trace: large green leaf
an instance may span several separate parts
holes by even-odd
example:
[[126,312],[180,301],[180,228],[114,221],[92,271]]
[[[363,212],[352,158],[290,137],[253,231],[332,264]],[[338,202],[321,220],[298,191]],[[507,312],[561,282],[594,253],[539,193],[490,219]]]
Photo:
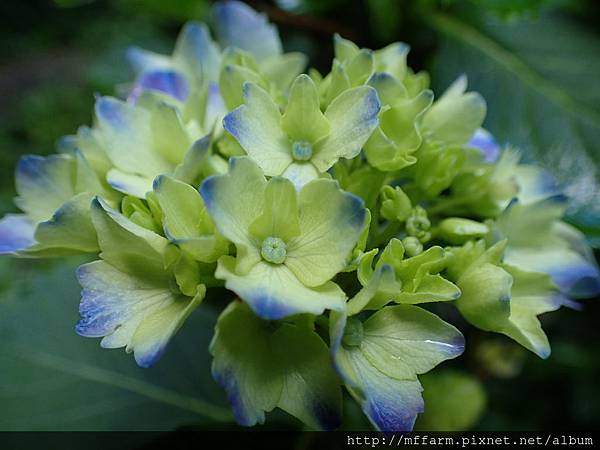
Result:
[[99,340],[79,337],[75,333],[74,326],[78,318],[79,287],[75,278],[73,262],[50,266],[20,261],[12,261],[2,265],[3,274],[9,274],[14,281],[2,293],[0,299],[0,403],[0,430],[168,430],[185,424],[230,421],[232,417],[223,395],[211,378],[208,346],[217,316],[206,303],[194,313],[168,347],[164,356],[153,369],[144,369],[137,367],[132,356],[120,349],[112,350],[100,349]]
[[597,81],[600,70],[600,38],[566,18],[543,14],[538,20],[509,23],[490,18],[482,18],[471,23],[462,20],[457,16],[432,14],[431,25],[442,34],[441,47],[435,62],[432,79],[436,80],[438,92],[464,72],[468,75],[470,88],[482,93],[488,103],[488,114],[485,126],[492,131],[501,143],[512,143],[523,151],[526,159],[536,161],[551,172],[572,199],[568,213],[571,220],[585,230],[595,245],[600,245],[600,204],[597,200],[600,193],[598,166],[600,151],[600,86]]

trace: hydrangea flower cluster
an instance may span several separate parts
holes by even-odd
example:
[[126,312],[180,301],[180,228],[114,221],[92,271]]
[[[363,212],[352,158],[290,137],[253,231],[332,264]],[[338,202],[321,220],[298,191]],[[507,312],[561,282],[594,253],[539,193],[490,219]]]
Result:
[[424,406],[418,376],[464,351],[463,334],[422,305],[433,302],[450,302],[474,327],[506,335],[544,359],[551,349],[537,316],[600,292],[600,273],[581,234],[561,220],[567,201],[546,173],[531,165],[520,164],[518,151],[500,147],[482,127],[487,105],[479,94],[468,91],[464,76],[435,99],[426,72],[415,73],[405,64],[409,47],[399,42],[378,50],[362,49],[339,36],[334,37],[335,56],[329,74],[306,69],[307,59],[300,53],[284,53],[276,28],[240,1],[226,1],[213,6],[214,41],[205,23],[186,24],[170,57],[135,48],[127,54],[137,75],[127,99],[97,97],[94,124],[60,140],[57,155],[23,157],[16,168],[17,205],[24,213],[5,216],[0,223],[0,253],[26,257],[51,257],[94,253],[99,258],[76,271],[82,290],[77,334],[100,339],[102,348],[125,348],[143,368],[157,363],[173,336],[212,288],[227,288],[230,301],[219,317],[210,347],[213,377],[226,392],[238,423],[248,426],[265,422],[265,413],[279,407],[314,429],[334,429],[340,425],[343,385],[377,430],[409,431]]

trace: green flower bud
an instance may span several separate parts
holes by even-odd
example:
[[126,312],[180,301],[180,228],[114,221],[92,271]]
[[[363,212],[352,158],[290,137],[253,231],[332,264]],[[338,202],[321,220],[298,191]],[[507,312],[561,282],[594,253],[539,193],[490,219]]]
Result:
[[458,245],[462,244],[471,239],[481,238],[488,234],[489,229],[485,224],[472,220],[461,218],[446,218],[439,225],[439,232],[441,237],[452,244]]
[[409,236],[414,236],[422,243],[427,242],[431,238],[431,234],[428,230],[430,229],[431,225],[426,212],[422,207],[416,206],[411,212],[410,216],[406,219],[406,230]]
[[387,185],[382,188],[380,195],[382,200],[380,212],[381,216],[387,220],[403,222],[408,218],[411,213],[412,205],[410,200],[400,187],[392,187]]
[[421,254],[423,251],[423,246],[421,242],[417,238],[412,236],[408,236],[401,241],[403,245],[406,253],[409,257],[415,256]]
[[122,206],[121,206],[123,214],[127,217],[134,223],[146,229],[154,231],[160,234],[162,233],[162,226],[160,222],[160,218],[157,219],[147,204],[141,199],[131,196],[125,196],[122,201]]

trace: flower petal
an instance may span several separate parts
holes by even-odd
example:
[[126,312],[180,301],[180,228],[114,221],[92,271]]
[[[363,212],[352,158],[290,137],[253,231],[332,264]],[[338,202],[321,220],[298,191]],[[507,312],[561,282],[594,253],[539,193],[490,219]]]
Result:
[[362,410],[376,428],[381,431],[412,431],[417,414],[424,412],[424,404],[421,395],[422,387],[417,379],[400,380],[389,377],[375,367],[367,360],[358,347],[348,348],[342,346],[346,318],[343,314],[332,313],[330,320],[331,328],[331,349],[336,369],[344,381],[352,396],[360,403]]
[[324,116],[320,109],[319,95],[315,84],[308,75],[304,74],[298,76],[292,85],[287,106],[284,114],[281,119],[281,125],[291,139],[295,141],[306,141],[311,144],[330,133],[330,127],[329,122]]
[[256,161],[266,174],[270,176],[281,175],[292,161],[291,150],[291,144],[280,126],[281,116],[278,107],[270,97],[268,93],[257,85],[252,83],[244,83],[244,91],[245,105],[240,106],[224,117],[223,124],[225,130],[232,134],[252,159]]
[[200,187],[200,193],[210,214],[220,233],[236,245],[238,253],[238,263],[245,262],[237,267],[237,271],[247,271],[261,259],[257,249],[259,243],[249,233],[249,227],[257,218],[264,207],[264,193],[267,183],[265,178],[259,167],[249,157],[230,158],[228,173],[207,178]]
[[98,251],[98,243],[95,230],[90,217],[90,210],[93,194],[84,192],[74,196],[58,208],[51,219],[38,224],[34,234],[36,244],[26,250],[27,254],[33,256],[42,256],[63,255],[85,253],[94,253]]
[[441,320],[438,316],[419,307],[408,305],[396,305],[381,309],[364,322],[364,338],[361,349],[365,357],[380,371],[391,377],[398,379],[412,379],[417,374],[426,373],[442,362],[456,357],[463,353],[465,344],[464,337],[456,328]]
[[219,260],[217,270],[215,274],[217,278],[226,280],[226,287],[241,297],[254,311],[260,317],[267,320],[278,320],[295,314],[306,313],[319,315],[326,309],[341,310],[344,306],[345,294],[336,284],[329,282],[317,287],[309,288],[302,284],[290,269],[283,265],[275,265],[265,262],[259,262],[245,275],[236,275],[235,258],[228,256],[224,256]]
[[325,116],[329,121],[332,130],[329,135],[317,143],[312,161],[320,172],[327,171],[340,157],[353,158],[359,153],[371,134],[378,124],[377,116],[380,109],[380,105],[376,90],[369,86],[360,86],[343,92],[332,101],[325,112]]
[[150,113],[146,110],[138,107],[134,107],[114,98],[106,97],[101,97],[97,100],[95,109],[103,145],[109,158],[118,169],[124,172],[147,176],[153,179],[157,174],[170,172],[173,168],[153,149]]
[[147,193],[152,190],[152,178],[129,173],[116,169],[112,169],[108,171],[106,178],[111,187],[120,192],[140,198],[144,199]]
[[423,129],[432,134],[434,139],[442,141],[450,145],[462,145],[466,143],[481,125],[485,117],[486,111],[486,103],[482,96],[475,92],[465,93],[467,86],[466,77],[461,76],[453,83],[425,114],[423,118]]
[[171,68],[172,64],[171,59],[167,56],[139,48],[134,46],[127,49],[127,59],[135,72],[139,73],[150,70],[163,69]]
[[108,206],[102,199],[97,198],[92,201],[91,214],[92,221],[97,232],[102,259],[118,269],[129,274],[136,275],[144,279],[153,279],[167,284],[168,275],[164,270],[164,256],[168,243],[166,239],[153,232],[134,223],[117,211]]
[[292,162],[283,173],[282,177],[289,179],[295,186],[296,190],[300,190],[304,185],[313,180],[319,178],[319,173],[314,165],[310,162]]
[[299,193],[300,226],[301,234],[288,243],[288,251],[285,263],[306,286],[317,286],[323,284],[344,268],[350,254],[354,248],[363,229],[366,214],[364,205],[361,199],[340,189],[336,181],[320,179],[308,183]]
[[265,204],[262,213],[250,226],[250,231],[254,237],[262,240],[268,237],[277,237],[286,241],[300,234],[297,201],[297,194],[293,184],[289,180],[279,177],[273,177],[267,184],[265,192]]
[[183,76],[177,72],[172,70],[154,70],[156,71],[145,72],[140,75],[136,81],[134,86],[128,98],[129,103],[135,104],[143,92],[148,91],[155,91],[167,94],[176,99],[181,101],[185,101],[189,94],[189,87],[187,82]]
[[216,4],[213,8],[213,13],[217,35],[222,47],[237,47],[251,53],[260,61],[272,56],[283,53],[280,39],[276,28],[269,23],[266,16],[258,13],[244,3],[237,1],[224,1]]
[[483,153],[485,162],[494,163],[498,158],[500,154],[500,147],[492,135],[486,130],[480,127],[475,132],[467,143],[467,146],[478,149]]
[[34,236],[34,227],[27,215],[23,214],[6,214],[0,221],[0,254],[14,254],[29,247],[35,243]]
[[203,81],[213,82],[218,80],[221,59],[219,50],[216,44],[210,36],[210,32],[205,24],[198,22],[188,22],[179,34],[173,55],[173,62],[181,64],[192,74],[197,75],[202,74]]
[[104,337],[101,344],[104,348],[116,348],[126,346],[126,351],[133,351],[138,364],[143,367],[148,367],[154,364],[161,356],[167,343],[199,301],[200,297],[193,300],[174,295],[168,287],[153,283],[122,272],[103,261],[97,261],[79,267],[77,274],[79,281],[83,288],[79,312],[83,318],[77,323],[76,332],[84,337]]
[[61,205],[75,194],[73,183],[75,168],[74,159],[67,155],[53,155],[46,157],[31,155],[25,155],[19,160],[16,171],[16,189],[19,195],[15,201],[18,207],[26,213],[33,223],[48,220]]

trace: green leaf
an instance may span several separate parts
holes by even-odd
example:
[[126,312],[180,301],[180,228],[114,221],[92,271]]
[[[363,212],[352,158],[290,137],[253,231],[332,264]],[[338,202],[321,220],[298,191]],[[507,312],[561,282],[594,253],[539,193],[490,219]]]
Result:
[[472,88],[482,93],[489,105],[486,128],[493,132],[499,141],[516,145],[531,159],[535,160],[553,174],[572,199],[569,211],[570,219],[583,226],[595,245],[599,245],[598,234],[600,226],[600,205],[597,201],[600,188],[598,174],[598,142],[600,138],[600,91],[597,81],[597,74],[600,70],[600,44],[596,36],[566,19],[545,15],[535,21],[503,22],[496,20],[484,20],[476,27],[458,18],[437,14],[431,16],[431,24],[444,36],[433,74],[440,86],[446,85],[459,73],[466,72]]
[[188,423],[208,423],[214,421],[231,421],[231,416],[222,394],[215,388],[210,375],[210,359],[207,348],[216,316],[208,307],[197,311],[174,339],[169,349],[157,366],[151,369],[141,369],[124,351],[100,349],[96,341],[75,335],[74,326],[78,318],[77,309],[79,289],[74,273],[77,261],[54,266],[23,264],[15,261],[5,268],[15,281],[1,297],[0,334],[3,344],[0,354],[0,400],[3,406],[0,411],[0,430],[7,430],[169,430]]

